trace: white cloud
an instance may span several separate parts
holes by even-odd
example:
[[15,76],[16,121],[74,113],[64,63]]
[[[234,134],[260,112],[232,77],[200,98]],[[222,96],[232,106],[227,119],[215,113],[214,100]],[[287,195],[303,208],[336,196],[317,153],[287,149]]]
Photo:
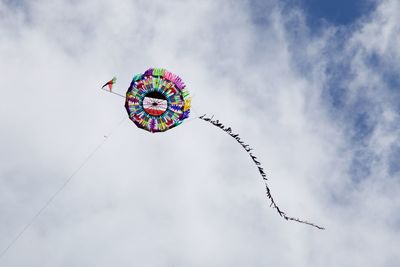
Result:
[[[113,134],[99,151],[1,260],[0,266],[254,266],[397,266],[400,260],[396,250],[399,238],[397,211],[400,206],[398,173],[389,172],[389,156],[398,142],[398,113],[388,84],[383,83],[387,66],[398,67],[398,2],[382,1],[375,13],[347,29],[329,26],[317,36],[304,24],[304,15],[300,12],[283,13],[272,0],[265,24],[253,24],[251,6],[231,1],[122,1],[112,4],[105,1],[39,1],[11,7],[5,3],[0,3],[0,70],[3,75],[0,110],[2,161],[0,168],[0,212],[5,219],[0,222],[0,248],[4,247],[112,128]],[[120,120],[126,116],[122,99],[96,89],[117,73],[119,90],[124,91],[133,75],[152,66],[165,67],[181,75],[194,95],[195,112],[214,114],[237,132],[252,146],[267,170],[273,195],[280,207],[290,215],[314,221],[327,227],[327,231],[318,231],[303,225],[284,222],[268,205],[261,179],[249,158],[232,139],[201,121],[193,120],[163,134],[150,134],[138,129],[128,121],[116,128]],[[331,64],[346,64],[353,73],[340,82],[349,94],[340,110],[329,106],[325,95],[333,76],[327,69]],[[347,136],[354,130],[349,112],[357,112],[355,102],[366,99],[362,107],[373,126],[372,133],[358,143]],[[357,151],[371,161],[371,172],[358,183],[354,183],[349,169]],[[368,62],[371,53],[377,53],[382,65],[377,71]]]

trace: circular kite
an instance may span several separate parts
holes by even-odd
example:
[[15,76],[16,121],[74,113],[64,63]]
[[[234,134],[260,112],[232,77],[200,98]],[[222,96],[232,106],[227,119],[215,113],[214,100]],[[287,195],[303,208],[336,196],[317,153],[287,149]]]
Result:
[[125,107],[128,113],[129,117],[138,127],[153,133],[158,132],[163,132],[181,124],[185,119],[189,117],[191,101],[189,93],[185,87],[185,85],[180,77],[164,69],[155,69],[151,68],[144,72],[144,74],[139,74],[134,77],[126,93]]
[[[102,89],[107,90],[103,88],[108,86],[110,92],[125,98],[125,107],[131,120],[136,124],[136,126],[152,133],[163,132],[181,124],[189,116],[191,104],[191,98],[182,79],[178,76],[164,69],[158,68],[150,68],[142,74],[135,75],[125,95],[119,94],[112,91],[112,88],[116,81],[115,77],[107,83],[103,85]],[[230,127],[226,127],[218,120],[213,120],[213,117],[207,117],[204,115],[198,118],[211,124],[223,130],[238,142],[249,155],[256,166],[265,184],[266,194],[270,201],[270,205],[277,211],[279,215],[285,219],[310,225],[319,229],[325,229],[313,223],[293,217],[290,217],[278,207],[271,193],[267,180],[267,176],[260,162],[253,153],[251,148],[241,140],[238,134],[235,134]]]

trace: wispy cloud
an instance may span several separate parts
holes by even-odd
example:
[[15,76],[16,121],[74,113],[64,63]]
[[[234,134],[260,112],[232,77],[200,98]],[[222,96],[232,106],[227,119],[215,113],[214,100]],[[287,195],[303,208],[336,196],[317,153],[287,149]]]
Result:
[[327,227],[324,232],[281,220],[268,205],[262,182],[247,155],[231,139],[199,120],[193,120],[163,134],[148,134],[128,122],[120,126],[97,154],[5,256],[0,266],[257,266],[397,266],[400,262],[397,251],[399,236],[399,149],[399,25],[399,3],[394,0],[380,1],[375,11],[346,26],[326,24],[316,31],[308,26],[306,12],[274,1],[233,2],[229,1],[122,1],[112,4],[106,1],[43,1],[0,2],[0,70],[3,75],[0,105],[1,140],[0,189],[0,248],[5,247],[50,196],[103,138],[126,115],[122,100],[97,90],[106,80],[118,74],[117,90],[124,91],[133,75],[153,66],[165,67],[181,75],[194,95],[194,112],[214,114],[250,143],[265,166],[275,200],[288,214],[309,219]]

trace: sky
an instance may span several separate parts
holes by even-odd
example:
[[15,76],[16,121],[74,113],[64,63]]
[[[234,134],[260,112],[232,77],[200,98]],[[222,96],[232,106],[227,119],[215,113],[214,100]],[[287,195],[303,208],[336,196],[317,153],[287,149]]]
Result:
[[309,26],[314,27],[318,27],[318,24],[324,21],[336,25],[341,25],[348,26],[362,17],[368,16],[376,8],[376,4],[380,2],[372,0],[355,0],[351,1],[341,0],[332,1],[304,0],[294,0],[286,2],[292,6],[297,4],[297,8],[303,9],[305,13],[307,22]]
[[[325,266],[374,266],[394,267],[400,265],[400,214],[400,139],[400,51],[400,3],[396,0],[316,1],[312,0],[166,1],[123,0],[115,2],[101,0],[17,1],[2,0],[0,4],[0,71],[3,76],[0,103],[0,251],[6,248],[50,198],[98,146],[102,145],[44,211],[0,259],[0,266]],[[101,85],[116,74],[118,78],[115,90],[123,95],[134,75],[151,67],[163,67],[181,76],[193,96],[192,119],[162,134],[151,134],[138,128],[128,119],[122,98],[99,90]],[[221,131],[195,117],[205,113],[214,116],[240,134],[243,140],[251,145],[267,173],[272,194],[279,207],[291,216],[309,220],[325,227],[323,231],[304,225],[283,220],[269,205],[261,178],[251,160],[238,144]]]

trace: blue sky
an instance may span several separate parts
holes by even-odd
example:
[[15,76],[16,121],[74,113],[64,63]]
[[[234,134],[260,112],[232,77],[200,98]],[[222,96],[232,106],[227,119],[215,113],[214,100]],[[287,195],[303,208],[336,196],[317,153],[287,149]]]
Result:
[[194,119],[163,134],[151,135],[137,128],[127,119],[57,198],[0,261],[0,266],[103,266],[333,266],[399,266],[400,157],[400,72],[400,28],[400,4],[399,0],[361,1],[251,0],[247,1],[213,0],[164,1],[122,0],[117,2],[85,0],[0,1],[0,72],[4,75],[0,105],[0,215],[0,250],[5,246],[85,158],[126,115],[122,100],[96,89],[117,74],[116,92],[123,93],[134,75],[152,67],[164,67],[182,77],[193,96],[193,114],[212,114],[241,135],[264,165],[275,200],[288,215],[310,220],[326,227],[326,231],[316,231],[310,227],[284,221],[268,205],[258,172],[242,149],[222,132]]
[[350,1],[344,0],[287,0],[287,2],[290,6],[297,5],[304,10],[309,26],[314,27],[320,27],[323,21],[337,25],[341,25],[346,26],[354,22],[361,17],[370,14],[374,10],[375,6],[375,1],[371,0],[354,0]]
[[[283,10],[288,11],[292,10],[294,6],[302,10],[309,34],[313,36],[319,36],[329,28],[334,29],[335,33],[331,38],[326,55],[327,63],[324,70],[327,78],[324,88],[325,104],[331,108],[330,112],[332,119],[341,121],[347,134],[349,146],[353,146],[358,151],[352,161],[349,171],[353,177],[353,181],[357,183],[369,176],[372,167],[371,163],[376,156],[366,148],[380,119],[370,114],[372,110],[377,111],[382,108],[367,96],[361,93],[358,97],[349,101],[350,93],[349,83],[357,74],[358,69],[354,69],[352,59],[358,52],[358,48],[350,50],[346,58],[336,60],[341,51],[345,50],[350,36],[362,27],[362,22],[373,20],[379,2],[370,0],[363,0],[347,1],[290,0],[284,1]],[[373,88],[389,98],[386,104],[398,111],[400,96],[399,71],[396,67],[397,63],[393,63],[388,59],[375,51],[367,51],[363,62],[370,70],[380,75],[380,83]],[[302,51],[292,50],[298,53],[302,63],[299,67],[303,72],[308,72],[313,66],[305,66]],[[400,169],[400,163],[390,155],[390,170],[394,171]],[[286,27],[296,35],[298,31],[298,21],[295,20]],[[398,155],[398,149],[395,145],[391,150],[391,155]],[[302,36],[296,38],[301,40]]]

